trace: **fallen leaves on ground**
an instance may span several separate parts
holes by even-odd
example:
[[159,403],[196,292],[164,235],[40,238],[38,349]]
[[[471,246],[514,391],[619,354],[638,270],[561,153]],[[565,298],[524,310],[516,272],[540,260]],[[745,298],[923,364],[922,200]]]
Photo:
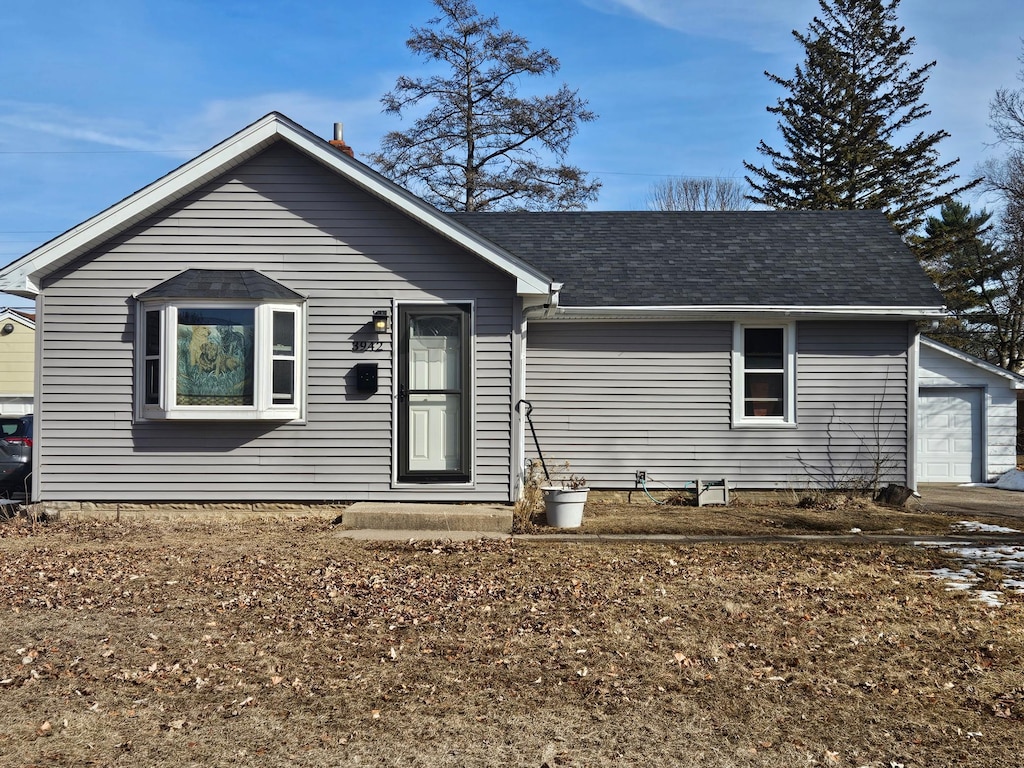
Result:
[[483,765],[788,765],[1014,765],[1023,748],[1020,671],[1024,657],[1023,599],[993,611],[949,592],[923,574],[942,554],[888,546],[723,544],[703,545],[528,543],[512,540],[370,544],[338,538],[324,522],[310,520],[230,524],[54,524],[0,534],[0,711],[6,724],[0,747],[17,764],[80,765],[336,764]]

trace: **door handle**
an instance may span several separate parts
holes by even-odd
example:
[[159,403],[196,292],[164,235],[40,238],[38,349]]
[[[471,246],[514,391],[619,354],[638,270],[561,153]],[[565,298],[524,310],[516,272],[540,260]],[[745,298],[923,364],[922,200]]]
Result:
[[405,384],[399,384],[399,401],[404,402],[407,398],[407,388]]

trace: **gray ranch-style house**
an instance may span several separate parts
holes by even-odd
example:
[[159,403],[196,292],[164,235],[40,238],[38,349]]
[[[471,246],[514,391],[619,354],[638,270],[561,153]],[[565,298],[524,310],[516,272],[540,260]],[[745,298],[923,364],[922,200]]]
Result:
[[637,470],[666,487],[683,487],[697,478],[723,478],[738,489],[835,487],[871,479],[914,486],[919,327],[944,314],[941,297],[881,212],[621,212],[444,214],[350,156],[342,141],[327,142],[280,114],[271,113],[153,183],[0,270],[0,290],[36,300],[38,336],[34,497],[39,501],[438,501],[511,502],[520,494],[525,466],[537,455],[526,411],[548,464],[566,461],[596,489],[634,488]]

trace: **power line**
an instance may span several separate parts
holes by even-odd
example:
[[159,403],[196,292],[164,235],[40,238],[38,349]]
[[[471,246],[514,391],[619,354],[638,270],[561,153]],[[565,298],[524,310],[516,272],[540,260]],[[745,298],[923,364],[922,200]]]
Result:
[[64,155],[71,154],[82,155],[105,154],[151,154],[174,153],[196,153],[200,151],[195,149],[157,149],[155,150],[94,150],[90,151],[72,150],[0,150],[0,155]]
[[720,175],[692,175],[677,173],[655,173],[603,171],[595,170],[586,172],[589,174],[600,175],[635,176],[644,177],[669,178],[702,179],[740,179],[745,177],[733,175],[722,176]]
[[[107,154],[154,154],[177,153],[196,153],[201,150],[186,148],[178,149],[126,150],[0,150],[0,155],[84,155]],[[648,177],[657,178],[672,177],[695,178],[742,178],[744,177],[732,175],[725,176],[711,175],[692,176],[684,174],[631,172],[592,170],[587,173],[595,175]]]

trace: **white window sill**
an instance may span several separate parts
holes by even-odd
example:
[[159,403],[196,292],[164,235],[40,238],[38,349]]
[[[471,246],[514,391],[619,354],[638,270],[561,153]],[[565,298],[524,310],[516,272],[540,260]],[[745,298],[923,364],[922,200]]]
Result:
[[737,429],[795,429],[799,425],[795,422],[763,419],[751,419],[749,420],[740,420],[732,422],[732,428]]
[[466,482],[428,481],[419,482],[409,481],[395,481],[390,485],[394,489],[401,489],[430,490],[440,488],[474,489],[476,487],[473,481]]
[[304,425],[305,421],[297,410],[281,411],[258,411],[250,409],[203,408],[201,409],[178,409],[171,411],[147,411],[142,414],[141,421],[159,422],[166,421],[202,421],[215,422],[234,421],[286,422]]

